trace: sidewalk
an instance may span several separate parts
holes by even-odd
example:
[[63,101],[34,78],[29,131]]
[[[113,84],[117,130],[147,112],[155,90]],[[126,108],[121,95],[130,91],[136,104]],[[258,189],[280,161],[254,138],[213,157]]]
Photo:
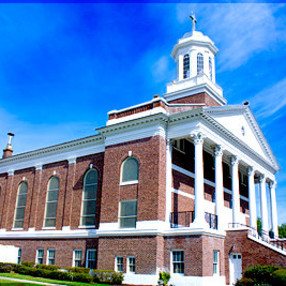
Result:
[[47,283],[43,282],[33,281],[21,279],[6,277],[0,276],[0,280],[8,280],[16,282],[28,283],[32,284],[45,285],[62,286],[66,286],[67,285],[55,284]]

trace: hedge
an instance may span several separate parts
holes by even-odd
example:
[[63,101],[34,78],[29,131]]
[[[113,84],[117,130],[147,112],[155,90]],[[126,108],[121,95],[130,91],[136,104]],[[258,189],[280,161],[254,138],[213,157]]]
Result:
[[30,268],[34,267],[35,263],[36,262],[26,261],[22,261],[21,264],[23,266],[30,267]]
[[60,266],[54,265],[50,265],[38,264],[34,267],[41,269],[49,270],[53,271],[51,270],[57,270],[61,268]]
[[274,271],[272,275],[273,279],[273,286],[283,286],[281,285],[285,286],[286,284],[286,269],[281,269]]
[[84,273],[89,274],[90,270],[89,268],[81,267],[66,267],[65,269],[69,271],[69,272],[78,273]]
[[93,278],[90,274],[82,273],[73,273],[73,281],[83,282],[88,283],[92,282]]
[[104,283],[117,284],[122,284],[123,278],[124,280],[123,273],[121,272],[116,272],[112,270],[93,270],[92,272],[93,280],[94,282],[99,283]]

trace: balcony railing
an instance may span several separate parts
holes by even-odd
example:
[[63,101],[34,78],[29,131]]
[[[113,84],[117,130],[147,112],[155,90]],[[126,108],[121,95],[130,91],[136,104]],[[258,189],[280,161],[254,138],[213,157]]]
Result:
[[[171,228],[178,228],[185,227],[189,227],[190,225],[194,220],[194,211],[186,211],[184,212],[172,212],[170,215],[170,224]],[[205,219],[209,225],[209,227],[213,229],[217,229],[217,215],[205,212]]]

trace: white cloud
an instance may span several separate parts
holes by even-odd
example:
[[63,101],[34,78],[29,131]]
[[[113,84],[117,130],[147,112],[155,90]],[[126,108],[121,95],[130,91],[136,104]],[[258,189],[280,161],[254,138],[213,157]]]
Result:
[[[275,115],[275,118],[278,118],[284,114],[281,114],[281,110],[286,106],[286,78],[285,78],[280,81],[276,83],[272,86],[263,90],[251,98],[250,101],[251,105],[255,107],[255,113],[258,118],[267,118]],[[273,116],[272,119],[273,121]]]
[[283,15],[274,17],[274,13],[279,14],[277,12],[286,6],[283,4],[268,4],[262,3],[258,4],[250,3],[230,3],[226,4],[201,4],[177,5],[177,15],[178,21],[186,21],[190,11],[194,11],[197,15],[199,19],[197,25],[198,29],[213,38],[220,49],[220,53],[218,58],[219,70],[234,69],[246,63],[254,54],[271,48],[278,41],[285,41],[285,22],[282,18]]
[[170,66],[170,57],[164,56],[162,56],[153,64],[152,69],[152,74],[155,81],[160,82],[164,81],[170,78],[170,72],[171,72],[173,68],[171,67]]

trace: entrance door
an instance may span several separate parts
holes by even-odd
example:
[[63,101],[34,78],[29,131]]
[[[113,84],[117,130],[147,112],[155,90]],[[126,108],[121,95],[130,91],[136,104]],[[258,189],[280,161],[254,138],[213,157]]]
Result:
[[240,279],[242,276],[242,258],[241,253],[231,253],[230,256],[229,260],[230,278],[230,285],[235,285],[236,281]]

